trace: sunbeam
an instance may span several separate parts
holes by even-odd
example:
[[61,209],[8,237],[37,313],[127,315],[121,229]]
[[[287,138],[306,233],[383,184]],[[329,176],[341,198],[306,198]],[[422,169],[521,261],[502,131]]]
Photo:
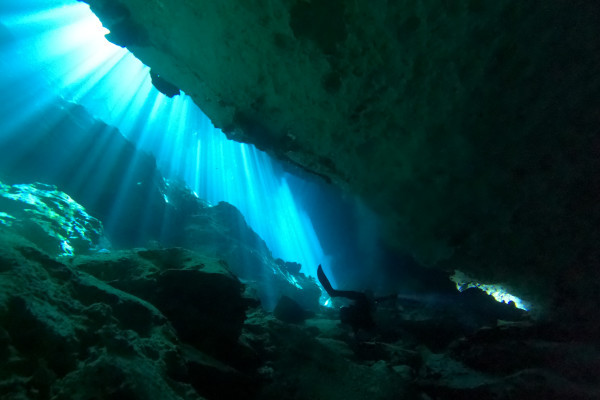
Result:
[[444,399],[600,399],[600,273],[600,111],[600,1],[561,1],[469,0],[449,1],[285,0],[0,0],[0,399],[162,399],[333,400]]
[[[222,200],[231,203],[241,211],[248,223],[265,241],[275,257],[302,264],[304,273],[315,275],[315,265],[328,263],[309,217],[295,201],[281,166],[267,155],[248,145],[227,140],[224,134],[211,123],[185,94],[169,99],[152,86],[148,68],[126,50],[107,41],[104,36],[107,32],[85,3],[73,1],[51,1],[32,0],[1,8],[0,20],[18,40],[2,49],[9,60],[4,67],[12,73],[12,80],[1,82],[6,94],[10,91],[11,81],[27,82],[30,87],[12,99],[11,115],[3,119],[4,139],[46,105],[42,96],[31,102],[31,93],[47,93],[40,89],[47,86],[66,100],[82,105],[101,120],[117,128],[140,149],[153,154],[164,177],[182,180],[200,197],[215,205]],[[100,140],[89,152],[85,161],[73,175],[74,185],[86,185],[86,177],[103,155],[105,144]],[[116,224],[124,211],[115,204],[105,225]],[[21,147],[36,146],[34,135]],[[55,165],[57,173],[65,166]],[[13,104],[21,96],[23,101]],[[114,160],[103,159],[104,164]],[[147,214],[148,219],[158,217]]]

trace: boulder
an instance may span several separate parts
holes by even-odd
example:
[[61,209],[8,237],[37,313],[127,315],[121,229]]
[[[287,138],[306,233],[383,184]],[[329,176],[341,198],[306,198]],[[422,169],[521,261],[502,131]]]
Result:
[[28,241],[16,233],[0,230],[0,359],[0,392],[3,398],[51,398],[60,399],[89,398],[91,393],[100,398],[140,399],[201,399],[189,383],[183,382],[186,369],[175,330],[163,314],[151,304],[53,258],[39,250]]
[[152,304],[169,319],[181,340],[211,355],[224,358],[232,358],[245,318],[246,309],[251,305],[255,305],[256,301],[242,296],[244,290],[241,282],[230,272],[222,261],[202,256],[181,248],[151,250],[141,249],[120,251],[90,256],[78,257],[71,261],[74,268],[84,271],[121,290],[131,294]]
[[274,316],[280,320],[289,323],[301,323],[315,314],[305,311],[297,302],[286,296],[282,296],[279,300],[276,307],[273,311]]
[[100,245],[109,245],[104,235],[102,223],[88,214],[84,208],[65,193],[60,191],[54,186],[40,183],[32,184],[6,185],[0,182],[0,229],[8,229],[23,236],[33,243],[40,249],[53,256],[63,255],[84,254],[99,250]]

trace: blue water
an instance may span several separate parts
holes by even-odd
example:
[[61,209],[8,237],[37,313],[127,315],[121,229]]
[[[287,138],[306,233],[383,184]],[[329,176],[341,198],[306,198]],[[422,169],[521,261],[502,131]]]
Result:
[[[345,289],[389,287],[389,280],[374,272],[383,265],[390,263],[380,246],[377,236],[379,229],[376,216],[353,196],[345,196],[338,190],[321,182],[316,178],[308,179],[287,173],[282,164],[252,146],[228,140],[185,94],[169,99],[152,86],[148,68],[126,50],[108,42],[104,36],[108,32],[90,10],[88,5],[74,0],[3,0],[0,5],[0,100],[13,102],[9,107],[0,105],[0,139],[9,132],[19,132],[18,127],[51,102],[56,95],[83,106],[100,120],[117,128],[140,149],[153,155],[163,176],[182,181],[200,197],[215,205],[222,200],[232,204],[241,211],[249,225],[264,239],[274,257],[300,263],[305,274],[315,276],[317,265],[322,264],[333,285]],[[88,156],[111,164],[102,152],[103,143],[99,143]],[[20,147],[35,146],[38,139],[34,131],[22,139]],[[505,292],[493,285],[477,285],[501,297]],[[84,181],[87,170],[74,171],[72,179]],[[116,220],[121,213],[116,203],[112,214]],[[391,263],[396,271],[403,261],[395,260]],[[148,214],[148,219],[160,217]]]
[[[17,39],[15,50],[23,59],[14,65],[12,79],[34,84],[30,74],[35,74],[59,95],[68,100],[81,104],[97,117],[110,125],[115,126],[140,149],[153,154],[163,175],[169,178],[182,180],[200,197],[214,204],[223,201],[231,203],[241,211],[248,223],[265,241],[275,257],[300,263],[304,273],[315,276],[317,264],[323,264],[327,272],[332,270],[332,263],[350,264],[357,261],[347,252],[356,247],[354,241],[360,239],[362,245],[368,247],[369,239],[345,237],[356,230],[354,226],[345,226],[348,215],[334,215],[333,223],[322,209],[329,210],[329,204],[339,193],[321,197],[321,184],[301,179],[285,172],[281,164],[253,146],[228,140],[195,105],[186,94],[169,99],[152,86],[148,68],[126,50],[108,42],[104,36],[107,31],[84,3],[74,1],[26,0],[5,0],[0,8],[0,20]],[[4,124],[17,124],[28,117],[36,107],[43,107],[45,98],[41,96],[22,109],[22,115],[14,115]],[[347,204],[339,199],[340,204],[333,207],[353,212],[353,201]],[[329,255],[323,250],[322,240],[329,243]],[[335,285],[336,273],[331,273],[331,278]],[[315,223],[321,226],[320,233],[315,228]]]

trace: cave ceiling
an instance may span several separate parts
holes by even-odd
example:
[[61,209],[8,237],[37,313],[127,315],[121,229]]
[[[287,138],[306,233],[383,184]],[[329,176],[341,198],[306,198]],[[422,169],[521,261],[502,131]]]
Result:
[[233,140],[251,143],[274,156],[316,174],[361,198],[382,217],[384,239],[425,265],[461,269],[483,279],[504,281],[515,286],[543,286],[554,292],[566,269],[576,265],[585,272],[593,270],[598,237],[598,170],[600,107],[600,14],[594,2],[550,0],[540,6],[538,2],[496,0],[440,1],[328,0],[223,0],[219,1],[89,0],[92,9],[111,32],[108,39],[132,52],[162,78],[189,94],[206,115]]

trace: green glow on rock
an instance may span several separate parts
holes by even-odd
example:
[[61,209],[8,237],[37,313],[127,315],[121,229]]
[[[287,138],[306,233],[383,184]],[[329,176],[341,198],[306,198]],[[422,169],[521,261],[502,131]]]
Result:
[[0,224],[6,225],[7,226],[11,226],[15,219],[14,217],[4,212],[0,212]]
[[83,207],[65,193],[57,190],[55,186],[38,183],[28,184],[7,185],[0,182],[0,224],[15,230],[52,255],[65,256],[71,256],[77,253],[83,253],[91,251],[96,247],[103,234],[102,223],[88,214]]

